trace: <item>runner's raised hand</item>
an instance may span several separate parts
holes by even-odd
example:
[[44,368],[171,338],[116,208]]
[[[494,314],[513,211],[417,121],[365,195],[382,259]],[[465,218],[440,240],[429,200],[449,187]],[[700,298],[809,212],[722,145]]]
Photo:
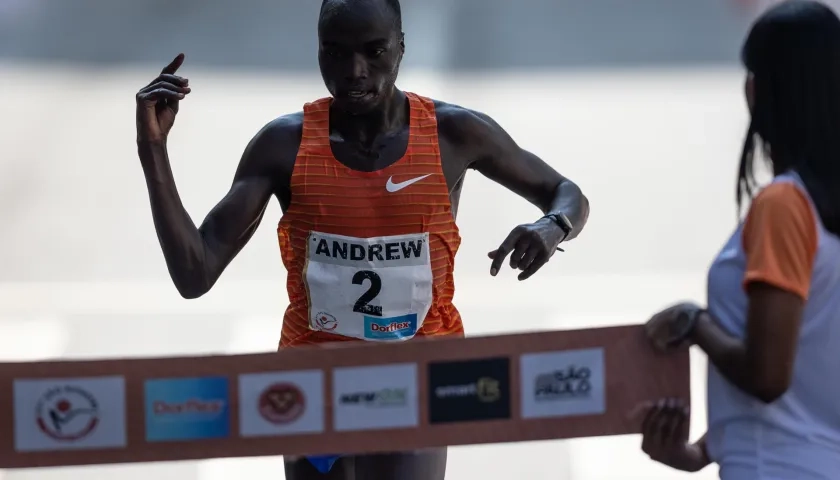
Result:
[[173,125],[179,106],[179,101],[192,91],[188,85],[188,80],[175,74],[184,61],[185,56],[181,52],[161,72],[161,74],[150,83],[139,91],[136,96],[136,118],[137,138],[138,142],[165,142],[169,132]]

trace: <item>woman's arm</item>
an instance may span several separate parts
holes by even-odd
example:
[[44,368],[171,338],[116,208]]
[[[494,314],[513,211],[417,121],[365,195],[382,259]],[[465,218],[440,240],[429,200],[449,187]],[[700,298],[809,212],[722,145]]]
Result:
[[746,334],[743,340],[730,335],[707,313],[701,313],[689,338],[706,352],[711,363],[732,383],[750,395],[769,403],[783,395],[790,385],[803,309],[808,295],[818,239],[816,219],[809,201],[797,186],[786,183],[778,183],[766,187],[754,200],[744,224],[743,241],[747,267],[743,283],[749,302],[746,321]]

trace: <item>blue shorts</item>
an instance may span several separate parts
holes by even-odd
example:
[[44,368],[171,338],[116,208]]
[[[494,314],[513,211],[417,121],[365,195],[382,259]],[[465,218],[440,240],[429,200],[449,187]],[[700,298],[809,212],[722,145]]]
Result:
[[307,460],[321,473],[324,474],[329,472],[335,463],[343,455],[322,455],[318,456],[306,456]]

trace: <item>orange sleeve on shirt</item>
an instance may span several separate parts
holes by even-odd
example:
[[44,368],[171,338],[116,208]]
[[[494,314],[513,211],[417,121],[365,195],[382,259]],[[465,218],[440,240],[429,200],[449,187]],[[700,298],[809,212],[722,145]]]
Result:
[[804,300],[807,299],[818,241],[818,233],[815,215],[805,194],[794,184],[778,182],[770,185],[761,191],[753,201],[744,223],[742,239],[747,261],[744,282],[744,287],[753,282],[763,282],[798,295]]

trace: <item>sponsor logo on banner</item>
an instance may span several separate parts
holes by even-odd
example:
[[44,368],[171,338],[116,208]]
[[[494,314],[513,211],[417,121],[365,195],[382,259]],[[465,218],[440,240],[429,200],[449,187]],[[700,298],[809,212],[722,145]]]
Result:
[[13,386],[14,404],[15,445],[17,451],[40,451],[124,447],[126,443],[125,410],[125,383],[123,377],[102,377],[49,379],[16,379]]
[[145,382],[145,412],[146,440],[150,442],[161,441],[194,440],[228,437],[230,428],[228,390],[228,381],[226,377],[199,377],[195,378],[180,378],[150,379]]
[[412,363],[379,366],[337,368],[333,370],[333,386],[334,424],[336,431],[363,430],[416,427],[419,423],[419,415],[417,397],[417,365]]
[[386,318],[381,318],[366,316],[364,317],[365,325],[365,337],[370,339],[383,340],[396,340],[413,337],[417,330],[417,314],[408,314],[408,315]]
[[467,421],[506,419],[511,417],[509,359],[504,357],[486,359],[429,363],[428,377],[429,385],[429,415],[430,423],[434,424]]
[[340,403],[346,405],[364,405],[375,408],[392,407],[400,407],[408,404],[408,388],[387,388],[376,391],[362,392],[342,394],[339,399]]
[[604,353],[601,348],[522,354],[520,364],[522,418],[537,418],[603,414],[606,410],[605,387]]
[[570,365],[564,370],[558,370],[548,373],[540,374],[536,377],[534,389],[534,397],[537,402],[561,400],[576,398],[589,398],[591,391],[591,382],[590,384],[591,370],[587,367],[583,367],[575,365]]
[[319,370],[253,373],[239,375],[239,421],[240,435],[244,437],[285,435],[311,433],[321,433],[324,429],[324,373]]
[[99,407],[97,399],[89,392],[83,388],[72,385],[63,385],[51,389],[39,398],[36,407],[37,423],[42,432],[54,439],[61,441],[72,441],[81,439],[89,435],[96,427],[99,421]]
[[304,412],[306,408],[306,402],[304,394],[296,385],[289,383],[274,383],[263,390],[259,398],[259,412],[263,418],[272,423],[279,424],[284,424],[292,422],[299,418]]

